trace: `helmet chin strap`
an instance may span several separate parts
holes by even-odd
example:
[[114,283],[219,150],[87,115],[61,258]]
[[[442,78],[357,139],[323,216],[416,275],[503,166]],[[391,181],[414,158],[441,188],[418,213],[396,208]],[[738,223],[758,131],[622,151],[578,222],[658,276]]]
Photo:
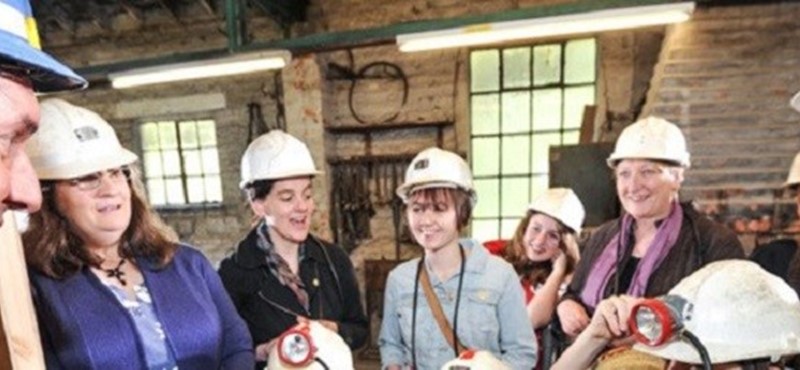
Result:
[[318,363],[322,366],[324,370],[330,370],[330,369],[327,365],[321,358],[315,356],[314,361]]

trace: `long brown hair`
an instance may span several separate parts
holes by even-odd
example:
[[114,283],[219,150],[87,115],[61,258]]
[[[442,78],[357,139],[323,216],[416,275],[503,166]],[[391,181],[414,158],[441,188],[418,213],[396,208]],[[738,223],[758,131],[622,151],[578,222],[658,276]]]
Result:
[[[84,243],[72,229],[67,219],[58,211],[55,188],[55,181],[43,181],[43,200],[41,210],[31,215],[28,229],[22,236],[27,264],[38,272],[52,278],[63,279],[76,273],[86,266],[98,266],[103,261],[85,248]],[[131,174],[128,182],[131,192],[131,218],[130,223],[122,236],[119,252],[121,256],[126,258],[141,257],[148,258],[160,268],[166,266],[172,259],[178,247],[176,235],[151,208],[147,202],[138,170],[131,165]]]
[[[526,253],[524,242],[524,237],[528,227],[531,218],[540,212],[529,211],[517,226],[513,237],[507,244],[503,250],[503,258],[507,261],[512,264],[520,279],[525,280],[534,286],[544,282],[552,271],[553,266],[551,260],[534,262],[529,260]],[[568,253],[569,249],[566,243],[576,243],[575,238],[568,228],[556,219],[558,226],[558,232],[560,236],[559,248],[565,255],[567,259],[566,275],[571,274],[575,269],[577,262],[576,256]]]

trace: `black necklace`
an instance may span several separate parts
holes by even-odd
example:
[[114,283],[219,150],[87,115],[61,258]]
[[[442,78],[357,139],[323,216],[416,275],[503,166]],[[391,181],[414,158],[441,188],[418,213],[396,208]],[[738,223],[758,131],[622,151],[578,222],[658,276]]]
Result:
[[107,274],[106,276],[110,278],[114,278],[118,280],[121,285],[126,286],[128,281],[124,278],[125,272],[121,270],[121,268],[127,259],[122,257],[116,267],[109,269],[103,269],[101,266],[101,270]]

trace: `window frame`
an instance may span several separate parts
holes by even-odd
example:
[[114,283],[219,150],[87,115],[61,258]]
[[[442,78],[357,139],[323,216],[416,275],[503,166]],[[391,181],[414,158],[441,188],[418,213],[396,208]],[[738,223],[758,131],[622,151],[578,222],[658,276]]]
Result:
[[[523,44],[515,44],[471,49],[467,55],[468,66],[467,73],[467,96],[469,124],[470,167],[473,172],[476,185],[483,180],[495,181],[496,191],[490,199],[497,199],[491,206],[491,215],[477,215],[474,211],[470,226],[470,236],[489,240],[501,238],[506,239],[511,238],[518,222],[524,215],[525,206],[532,200],[534,184],[538,181],[544,181],[545,188],[549,187],[549,165],[542,171],[534,171],[535,138],[558,134],[557,146],[570,145],[578,142],[580,134],[580,123],[576,128],[566,125],[568,118],[564,112],[568,104],[565,94],[568,88],[592,87],[593,104],[597,105],[600,99],[598,92],[600,72],[599,38],[592,36],[565,39],[545,40],[539,42]],[[594,40],[594,75],[590,82],[567,82],[565,77],[567,61],[567,45],[570,41]],[[535,117],[534,100],[534,92],[556,88],[560,93],[560,115],[558,128],[537,129],[533,126]],[[535,48],[549,45],[560,45],[558,83],[535,84],[534,65]],[[504,97],[513,92],[527,92],[528,105],[528,130],[520,131],[504,132]],[[473,73],[473,52],[497,51],[496,88],[475,90],[472,79]],[[527,68],[528,80],[526,87],[506,87],[504,52],[510,49],[528,48]],[[473,107],[474,98],[481,96],[497,96],[497,131],[488,133],[474,133],[475,111]],[[528,147],[525,160],[525,171],[520,173],[504,173],[503,147],[505,138],[528,138]],[[489,174],[476,174],[476,158],[475,139],[498,139],[496,172]],[[527,179],[527,203],[519,202],[519,211],[514,214],[507,214],[509,210],[504,205],[503,192],[503,179]],[[475,222],[495,222],[494,228],[496,232],[493,237],[476,233]],[[514,224],[513,228],[507,231],[509,235],[504,234],[504,223]],[[479,192],[479,199],[485,202],[487,197]]]
[[[225,185],[222,172],[222,163],[220,152],[219,118],[211,112],[195,112],[188,114],[177,114],[137,118],[132,125],[132,130],[141,169],[141,180],[150,205],[158,212],[176,212],[202,210],[217,210],[224,209],[225,203]],[[178,151],[181,169],[179,177],[181,181],[182,189],[186,202],[181,204],[154,204],[150,199],[148,188],[145,159],[144,139],[140,131],[143,124],[171,121],[175,127],[178,146]],[[181,141],[179,124],[188,121],[213,121],[216,138],[217,159],[219,166],[219,176],[221,196],[222,200],[211,202],[206,201],[192,203],[188,202],[188,183],[185,168],[183,150],[180,145]]]

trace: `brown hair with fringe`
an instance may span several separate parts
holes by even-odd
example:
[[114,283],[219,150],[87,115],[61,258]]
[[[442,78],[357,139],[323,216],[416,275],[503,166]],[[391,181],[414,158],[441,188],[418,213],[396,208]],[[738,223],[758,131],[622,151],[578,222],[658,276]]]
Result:
[[[531,218],[536,214],[542,214],[548,217],[552,217],[542,213],[530,210],[517,226],[513,237],[506,245],[503,249],[503,258],[510,263],[511,263],[520,278],[528,282],[533,286],[544,283],[552,271],[553,268],[551,260],[534,262],[529,260],[526,253],[524,243],[524,237],[528,227]],[[560,236],[559,249],[566,255],[567,259],[565,274],[569,275],[574,271],[577,264],[577,258],[566,251],[568,251],[567,242],[575,242],[571,231],[563,223],[556,219],[558,226],[558,232]],[[567,240],[572,237],[571,241]]]
[[[27,230],[22,236],[27,264],[37,272],[55,279],[63,279],[68,278],[87,266],[98,267],[102,260],[86,249],[83,242],[72,229],[67,219],[58,212],[54,186],[56,181],[42,181],[43,199],[41,211],[30,215],[29,226]],[[173,230],[164,224],[160,217],[151,208],[146,199],[138,169],[130,165],[131,173],[128,183],[131,191],[131,218],[129,226],[122,235],[119,251],[120,255],[125,258],[143,257],[153,262],[159,269],[169,264],[178,248],[177,237]]]
[[465,191],[461,189],[442,187],[437,187],[433,188],[426,188],[412,191],[409,197],[409,203],[418,198],[424,201],[435,203],[447,203],[450,199],[455,209],[458,230],[460,231],[468,225],[471,218],[472,206],[470,195]]

